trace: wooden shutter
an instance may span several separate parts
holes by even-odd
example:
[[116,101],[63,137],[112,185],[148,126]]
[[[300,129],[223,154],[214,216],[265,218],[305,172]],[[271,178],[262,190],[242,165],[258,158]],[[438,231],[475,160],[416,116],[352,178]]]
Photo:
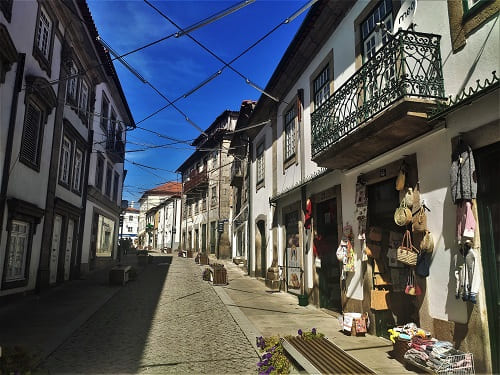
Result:
[[42,114],[40,110],[35,106],[31,103],[29,103],[27,109],[25,120],[22,142],[21,147],[21,157],[35,165],[38,165],[38,155],[40,130]]

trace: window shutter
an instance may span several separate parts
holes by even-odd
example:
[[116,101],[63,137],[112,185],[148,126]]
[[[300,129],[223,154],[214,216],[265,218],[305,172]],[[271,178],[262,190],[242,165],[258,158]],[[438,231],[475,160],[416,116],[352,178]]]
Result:
[[38,164],[38,150],[40,129],[41,119],[41,111],[30,103],[28,105],[25,122],[22,142],[21,151],[21,157],[30,162],[36,165]]

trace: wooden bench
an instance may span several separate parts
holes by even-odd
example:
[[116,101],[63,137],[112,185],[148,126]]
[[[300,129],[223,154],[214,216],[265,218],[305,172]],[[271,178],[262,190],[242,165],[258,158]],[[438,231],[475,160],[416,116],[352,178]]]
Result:
[[298,337],[283,339],[283,348],[309,374],[375,374],[375,372],[364,365],[340,348],[332,342],[325,338],[321,338],[308,340]]
[[110,284],[117,285],[124,285],[128,282],[129,278],[129,273],[131,270],[131,266],[114,266],[110,271],[109,276],[109,280]]

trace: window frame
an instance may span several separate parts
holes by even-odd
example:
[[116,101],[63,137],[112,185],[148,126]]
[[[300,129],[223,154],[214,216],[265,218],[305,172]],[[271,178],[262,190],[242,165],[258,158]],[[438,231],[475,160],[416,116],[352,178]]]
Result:
[[[106,169],[105,182],[105,195],[109,198],[111,199],[112,179],[113,171],[113,167],[111,166],[109,162],[108,161]],[[108,179],[109,177],[109,181]]]
[[0,10],[4,15],[4,16],[9,23],[11,22],[12,15],[12,11],[14,0],[2,0],[4,1],[0,1]]
[[[3,268],[1,289],[4,290],[17,288],[26,286],[29,282],[31,257],[33,242],[33,237],[36,232],[37,226],[40,223],[45,211],[31,203],[14,198],[7,199],[8,217],[6,225],[7,237]],[[10,253],[11,235],[12,221],[20,221],[29,223],[29,230],[27,248],[24,258],[24,278],[16,280],[6,280],[8,261]]]
[[[104,178],[105,164],[105,160],[103,156],[99,154],[97,155],[96,164],[96,171],[95,175],[94,184],[95,188],[102,192]],[[103,166],[99,174],[99,165]]]
[[[73,155],[74,143],[68,136],[64,134],[62,138],[61,145],[61,149],[59,161],[59,176],[58,180],[59,184],[64,186],[69,189],[70,183],[72,180],[71,176],[72,174],[72,157]],[[64,173],[64,167],[65,163],[67,167],[67,176],[65,181],[63,177]],[[67,154],[65,156],[65,142],[66,140],[69,147]]]
[[[101,103],[100,120],[100,126],[104,133],[104,137],[107,139],[108,134],[109,118],[109,112],[111,107],[110,102],[110,101],[107,97],[104,91],[102,91]],[[104,105],[105,103],[107,107],[106,110],[106,114],[104,110],[104,109]]]
[[217,185],[213,185],[211,188],[211,194],[210,207],[212,208],[216,206],[217,206]]
[[265,142],[263,139],[261,142],[257,144],[256,149],[256,184],[257,190],[264,186],[265,186]]
[[[297,126],[298,122],[297,113],[297,97],[292,101],[292,105],[287,108],[284,113],[283,118],[283,157],[284,169],[288,168],[291,165],[295,162],[297,153]],[[293,114],[293,117],[288,118],[290,114]]]
[[119,176],[118,172],[114,171],[113,172],[113,182],[112,195],[112,199],[115,203],[117,201],[118,195]]
[[[27,261],[29,250],[31,246],[31,236],[32,226],[30,222],[25,220],[17,219],[12,219],[9,223],[8,235],[8,239],[7,243],[5,261],[5,272],[4,281],[7,283],[14,283],[18,282],[23,281],[28,278],[29,268],[28,270]],[[18,226],[19,225],[26,225],[27,229],[24,236],[25,239],[24,244],[25,244],[22,256],[22,270],[19,277],[16,274],[13,278],[9,278],[8,273],[11,257],[13,238],[14,226],[16,222]],[[12,265],[16,262],[13,260]]]
[[[327,101],[331,94],[330,89],[330,84],[331,80],[330,75],[330,64],[327,62],[326,66],[322,66],[321,70],[312,81],[312,95],[314,106],[314,111]],[[317,87],[316,83],[321,79],[325,72],[326,74],[326,81]],[[317,98],[320,93],[322,99],[319,104]],[[325,96],[325,89],[328,89],[328,95]]]
[[[48,7],[39,2],[34,36],[33,47],[33,56],[38,62],[42,70],[44,70],[51,78],[51,66],[52,62],[53,48],[55,32],[58,26],[57,22],[57,18],[51,12]],[[39,46],[40,22],[43,13],[51,24],[50,35],[48,35],[47,46],[47,55],[42,51]]]
[[[20,148],[19,159],[22,163],[26,165],[32,169],[38,172],[40,171],[40,163],[41,155],[43,148],[43,140],[44,130],[46,119],[46,113],[41,105],[33,98],[28,98],[26,102],[25,109],[25,115],[23,123],[23,129],[21,137],[21,144]],[[30,106],[34,107],[40,114],[37,134],[38,138],[34,143],[36,144],[36,153],[34,156],[35,160],[31,160],[23,154],[23,150],[26,146],[26,139],[27,135],[26,122],[28,118],[28,111]]]
[[[74,158],[72,163],[73,169],[72,187],[72,191],[78,194],[81,194],[82,190],[82,183],[85,164],[85,152],[82,150],[75,144]],[[81,157],[81,161],[80,165],[79,170],[76,168],[77,158],[78,153],[80,153]],[[78,183],[76,186],[77,176],[78,178]]]
[[[68,63],[72,66],[69,67],[69,77],[72,77],[67,79],[66,90],[66,102],[71,104],[73,106],[77,106],[78,96],[78,86],[79,80],[77,75],[79,70],[75,61],[72,60]],[[74,87],[74,96],[71,92],[71,87]],[[71,84],[74,83],[74,86]]]

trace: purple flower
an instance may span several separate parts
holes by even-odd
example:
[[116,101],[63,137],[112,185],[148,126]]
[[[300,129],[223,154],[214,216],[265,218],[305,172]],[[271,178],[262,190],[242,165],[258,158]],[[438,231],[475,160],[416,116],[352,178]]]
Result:
[[263,362],[259,361],[257,364],[258,367],[262,367],[263,366]]
[[262,364],[266,366],[269,365],[269,360],[267,358],[261,363],[264,363]]
[[313,335],[316,335],[316,328],[312,328],[311,332],[312,332]]
[[301,329],[298,330],[298,335],[301,336],[302,336],[303,333]]
[[275,370],[274,366],[269,366],[267,370],[269,371],[269,373],[273,371],[274,370]]

